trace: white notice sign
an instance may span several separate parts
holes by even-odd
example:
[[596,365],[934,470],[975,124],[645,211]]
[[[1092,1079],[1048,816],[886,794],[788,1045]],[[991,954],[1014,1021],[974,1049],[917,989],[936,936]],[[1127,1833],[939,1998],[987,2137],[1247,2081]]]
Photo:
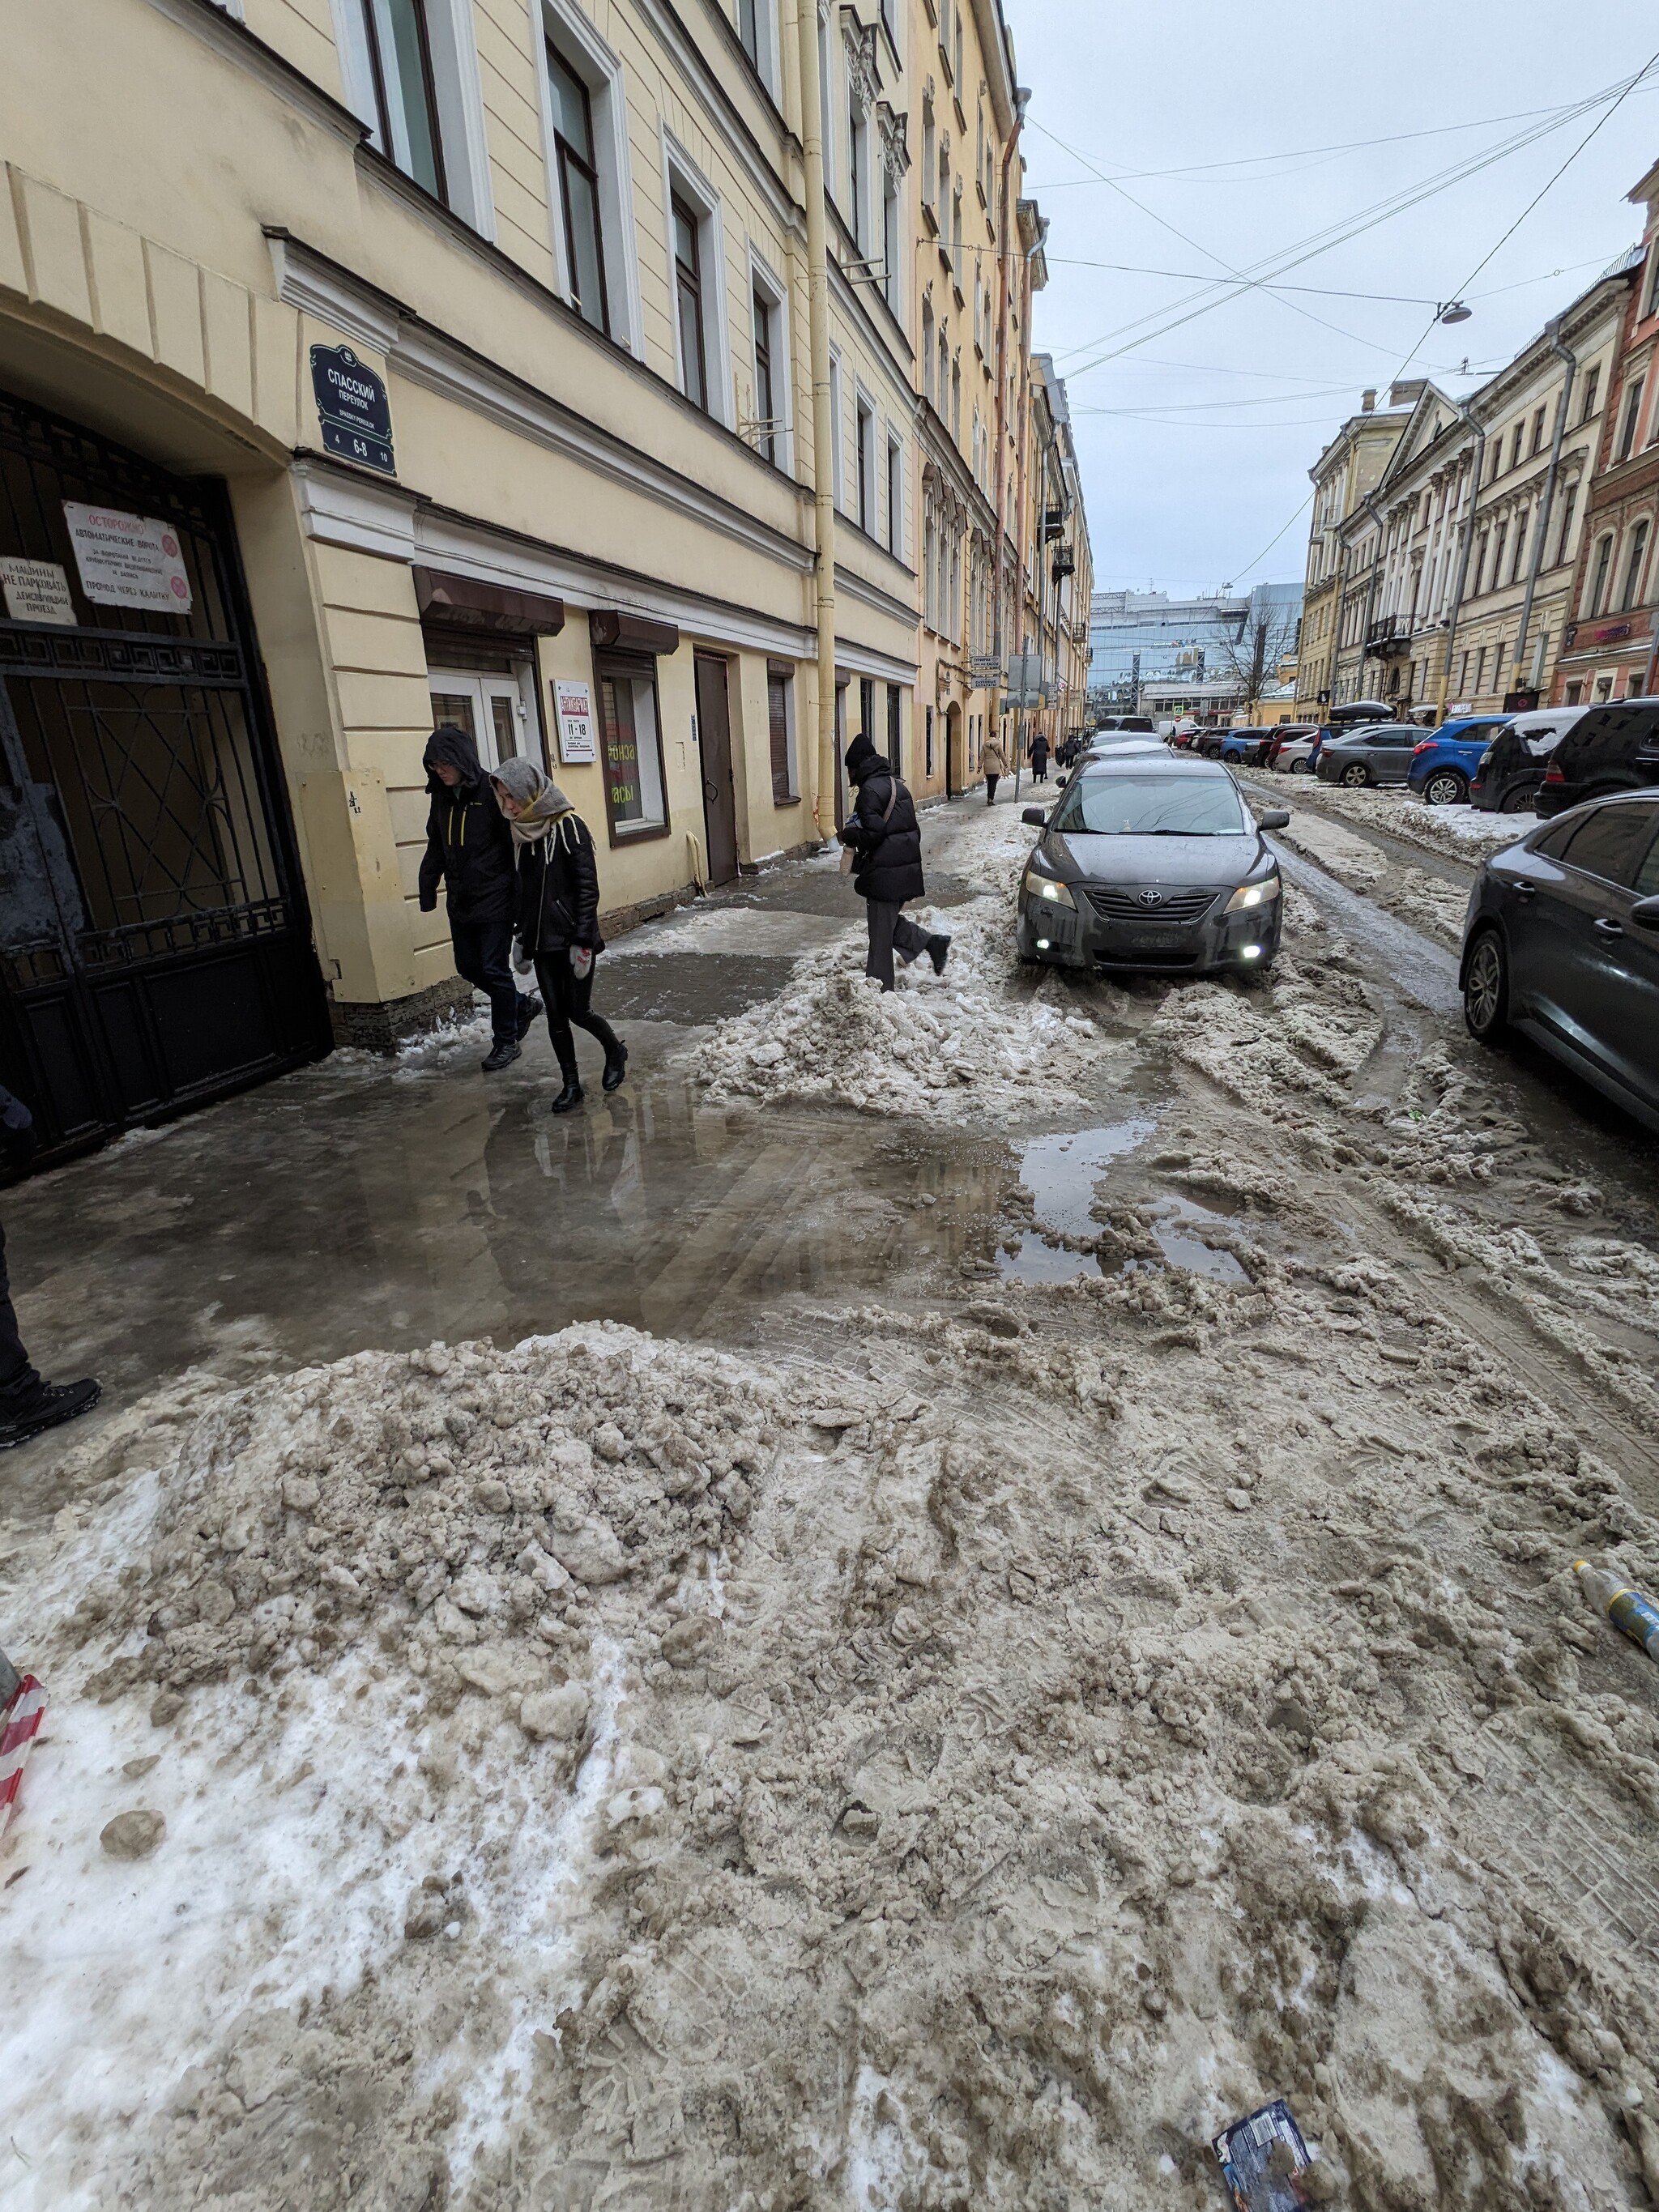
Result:
[[76,627],[77,621],[64,568],[59,563],[17,556],[3,556],[0,558],[0,586],[3,590],[7,617],[13,621]]
[[65,501],[64,506],[85,597],[96,605],[132,606],[176,614],[190,611],[191,594],[179,537],[168,523],[125,511]]
[[563,765],[590,764],[597,761],[597,745],[591,684],[586,680],[555,678],[553,682],[561,761]]

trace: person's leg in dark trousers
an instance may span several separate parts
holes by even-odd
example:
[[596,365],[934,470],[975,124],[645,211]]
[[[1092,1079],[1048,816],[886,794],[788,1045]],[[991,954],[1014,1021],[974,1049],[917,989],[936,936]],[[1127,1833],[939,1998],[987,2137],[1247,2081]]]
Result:
[[22,1344],[9,1292],[3,1228],[0,1225],[0,1420],[9,1419],[40,1395],[42,1380],[33,1366]]
[[996,790],[1000,778],[997,775],[987,774],[987,803],[988,806],[994,803]]
[[567,1086],[580,1084],[572,1026],[581,1027],[600,1042],[605,1053],[607,1074],[619,1069],[627,1058],[626,1048],[607,1022],[590,1008],[598,964],[597,957],[584,979],[577,981],[566,952],[556,952],[537,957],[536,972],[544,1004],[550,1042]]
[[493,1042],[496,1045],[518,1042],[521,1034],[520,998],[511,965],[513,929],[510,921],[468,923],[452,918],[450,923],[454,963],[462,978],[487,994],[490,1003]]
[[892,991],[896,982],[894,960],[895,951],[908,963],[931,951],[934,941],[903,915],[899,905],[871,900],[866,902],[868,942],[866,974],[880,981],[884,991]]

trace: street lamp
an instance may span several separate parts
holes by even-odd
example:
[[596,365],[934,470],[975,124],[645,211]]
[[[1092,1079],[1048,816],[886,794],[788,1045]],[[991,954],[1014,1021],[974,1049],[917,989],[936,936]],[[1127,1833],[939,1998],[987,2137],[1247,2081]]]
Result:
[[1440,306],[1437,312],[1437,321],[1442,325],[1451,325],[1459,324],[1471,319],[1472,312],[1460,299]]

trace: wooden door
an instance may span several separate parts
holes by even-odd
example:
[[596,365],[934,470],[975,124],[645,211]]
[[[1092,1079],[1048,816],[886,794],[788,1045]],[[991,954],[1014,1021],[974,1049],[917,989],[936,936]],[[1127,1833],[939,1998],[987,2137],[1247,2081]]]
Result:
[[721,658],[699,654],[695,661],[698,737],[704,811],[707,879],[713,885],[734,881],[739,874],[732,744],[727,690],[727,663]]

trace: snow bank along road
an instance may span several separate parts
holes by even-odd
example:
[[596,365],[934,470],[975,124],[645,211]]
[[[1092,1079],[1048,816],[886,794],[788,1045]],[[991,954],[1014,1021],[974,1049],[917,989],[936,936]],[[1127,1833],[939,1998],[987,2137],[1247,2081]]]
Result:
[[1005,1203],[962,1270],[919,1300],[801,1312],[782,1350],[724,1354],[598,1322],[529,1341],[366,1352],[240,1388],[192,1374],[64,1453],[70,1502],[49,1526],[9,1524],[0,1570],[0,1638],[49,1682],[53,1705],[0,1866],[5,2205],[462,2208],[1200,2208],[1220,2201],[1206,2140],[1224,2120],[1282,2093],[1319,2148],[1313,2197],[1384,2212],[1659,2203],[1659,1697],[1653,1665],[1582,1606],[1571,1565],[1583,1553],[1659,1586],[1659,1283],[1650,1147],[1597,1109],[1583,1120],[1410,1000],[1294,890],[1281,963],[1261,986],[1072,986],[1010,966],[1008,891],[1026,839],[1003,808],[935,818],[929,836],[985,893],[956,910],[952,966],[871,1006],[851,939],[809,952],[781,1000],[698,1041],[711,1109],[763,1118],[773,1099],[902,1120],[923,1159],[940,1128],[974,1121],[1014,1138]]

